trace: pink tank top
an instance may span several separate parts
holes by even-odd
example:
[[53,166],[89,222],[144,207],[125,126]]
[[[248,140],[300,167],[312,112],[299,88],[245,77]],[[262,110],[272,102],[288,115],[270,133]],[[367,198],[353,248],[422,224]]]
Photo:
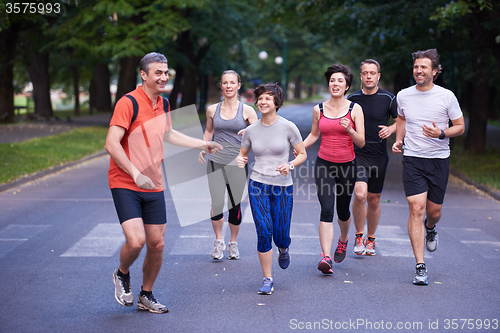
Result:
[[345,129],[340,124],[340,119],[346,117],[350,120],[352,129],[355,129],[355,125],[350,114],[355,103],[351,102],[348,112],[345,116],[335,119],[324,116],[323,111],[323,103],[319,104],[320,111],[321,113],[319,121],[319,129],[321,133],[321,142],[318,157],[331,162],[338,163],[343,163],[352,161],[355,157],[354,148],[352,139]]

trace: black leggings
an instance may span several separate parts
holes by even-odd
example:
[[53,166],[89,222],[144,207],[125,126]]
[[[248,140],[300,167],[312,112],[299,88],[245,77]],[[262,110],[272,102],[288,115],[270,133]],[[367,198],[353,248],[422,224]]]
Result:
[[315,180],[317,188],[317,193],[321,208],[321,212],[320,221],[325,222],[333,222],[335,198],[337,202],[337,215],[340,221],[345,221],[349,220],[351,214],[349,208],[356,178],[356,164],[355,160],[344,163],[336,163],[327,161],[317,156],[315,167]]
[[229,212],[228,222],[234,225],[240,225],[242,220],[240,205],[246,184],[248,169],[246,165],[244,170],[235,165],[226,165],[217,163],[209,160],[207,164],[207,173],[212,204],[211,213],[211,219],[216,221],[223,218],[224,199],[226,188],[228,192],[228,200],[227,205]]

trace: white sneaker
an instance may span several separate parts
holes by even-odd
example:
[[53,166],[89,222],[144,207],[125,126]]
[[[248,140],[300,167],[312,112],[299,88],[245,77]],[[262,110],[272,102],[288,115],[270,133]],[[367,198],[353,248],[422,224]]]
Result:
[[218,240],[216,239],[214,243],[214,247],[211,257],[212,255],[212,259],[216,260],[220,260],[224,257],[223,252],[226,248],[223,238],[222,240]]
[[139,295],[137,302],[137,307],[142,310],[149,311],[153,313],[165,313],[169,311],[169,310],[166,306],[162,304],[157,301],[152,293],[148,296],[144,295]]
[[236,242],[229,242],[228,245],[228,259],[233,259],[237,260],[241,257],[240,256],[238,248],[238,243]]
[[124,278],[118,276],[118,267],[113,273],[113,281],[115,288],[115,298],[119,304],[126,306],[133,306],[133,295],[130,286],[130,277]]
[[364,238],[362,233],[357,233],[356,236],[353,252],[353,253],[357,255],[361,255],[365,254],[366,248],[365,243],[366,245],[366,239]]

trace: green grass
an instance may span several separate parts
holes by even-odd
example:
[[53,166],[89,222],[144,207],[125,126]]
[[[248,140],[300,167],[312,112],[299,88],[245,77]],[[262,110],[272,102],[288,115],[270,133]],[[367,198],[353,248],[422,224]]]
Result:
[[17,143],[4,143],[0,144],[0,166],[2,170],[0,174],[0,184],[9,182],[30,174],[52,167],[80,159],[86,156],[97,152],[103,149],[107,132],[107,127],[87,127],[52,136],[37,138]]
[[500,190],[500,151],[490,146],[487,147],[485,154],[481,155],[477,155],[463,149],[463,143],[464,137],[455,138],[455,140],[450,158],[450,165],[474,181],[487,186],[491,189]]

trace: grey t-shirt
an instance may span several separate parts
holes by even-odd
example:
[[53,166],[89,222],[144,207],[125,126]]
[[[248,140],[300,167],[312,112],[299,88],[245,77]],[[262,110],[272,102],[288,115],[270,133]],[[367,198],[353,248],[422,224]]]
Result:
[[301,142],[302,138],[296,125],[278,115],[278,119],[272,124],[267,126],[262,124],[260,120],[253,124],[247,127],[243,135],[241,145],[244,148],[252,150],[255,156],[255,163],[250,179],[270,185],[283,186],[289,186],[294,184],[290,173],[286,176],[282,176],[276,169],[278,166],[288,162],[290,154],[291,147]]

